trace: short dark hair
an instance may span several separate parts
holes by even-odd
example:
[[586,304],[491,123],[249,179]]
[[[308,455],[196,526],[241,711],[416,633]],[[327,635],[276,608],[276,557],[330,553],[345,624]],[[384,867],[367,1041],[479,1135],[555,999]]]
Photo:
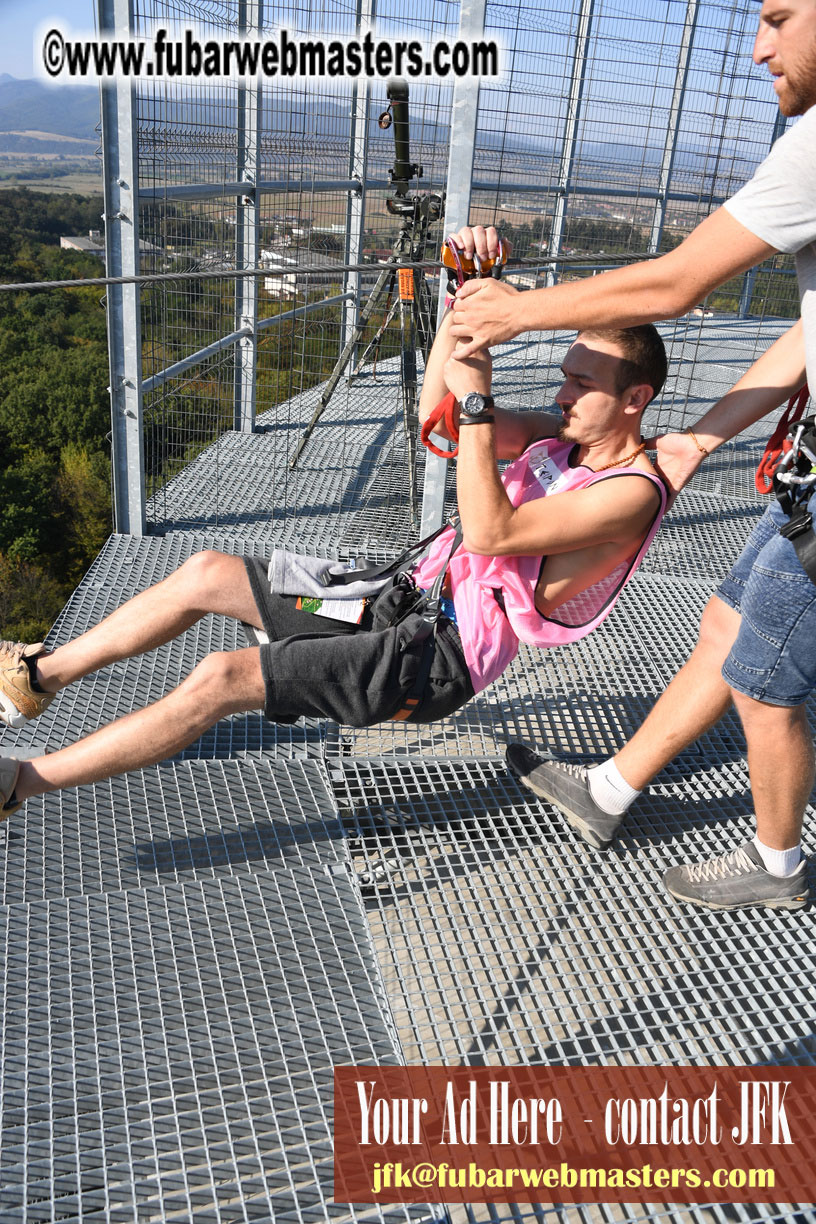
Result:
[[616,394],[621,395],[632,385],[645,384],[651,387],[653,393],[649,403],[659,393],[665,382],[668,368],[665,346],[656,328],[651,323],[618,329],[600,329],[594,328],[582,330],[578,335],[596,338],[615,345],[623,352],[616,372],[615,381]]

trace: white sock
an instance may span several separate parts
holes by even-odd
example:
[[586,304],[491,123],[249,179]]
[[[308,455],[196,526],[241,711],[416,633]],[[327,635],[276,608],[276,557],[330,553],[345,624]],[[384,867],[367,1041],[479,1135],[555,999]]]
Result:
[[587,770],[587,779],[591,796],[595,803],[608,814],[623,815],[642,792],[630,786],[622,776],[616,765],[614,756],[600,765]]
[[801,848],[799,844],[792,848],[779,851],[765,846],[755,835],[753,842],[761,857],[767,871],[772,875],[783,878],[793,875],[802,858]]

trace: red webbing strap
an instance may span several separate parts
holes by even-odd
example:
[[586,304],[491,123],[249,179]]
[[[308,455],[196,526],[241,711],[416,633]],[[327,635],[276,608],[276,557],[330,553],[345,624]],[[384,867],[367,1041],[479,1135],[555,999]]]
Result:
[[785,447],[785,439],[792,426],[802,418],[809,393],[807,384],[790,398],[787,407],[768,442],[755,474],[755,488],[762,494],[769,494],[773,488],[773,474]]
[[[458,453],[458,428],[454,415],[456,399],[452,392],[449,392],[435,407],[423,423],[421,431],[421,440],[424,446],[433,453],[445,459],[454,458]],[[436,446],[430,439],[431,432],[442,420],[449,435],[457,445],[451,450],[443,450]]]

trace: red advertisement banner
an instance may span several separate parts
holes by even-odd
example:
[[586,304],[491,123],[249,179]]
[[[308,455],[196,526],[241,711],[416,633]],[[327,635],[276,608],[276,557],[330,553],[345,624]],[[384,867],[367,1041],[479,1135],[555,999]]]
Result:
[[496,1067],[354,1066],[335,1068],[335,1202],[523,1202],[800,1203],[816,1202],[816,1067]]

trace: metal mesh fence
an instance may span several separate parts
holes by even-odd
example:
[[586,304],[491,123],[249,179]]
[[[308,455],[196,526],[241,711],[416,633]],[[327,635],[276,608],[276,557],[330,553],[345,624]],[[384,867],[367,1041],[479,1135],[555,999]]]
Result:
[[[204,85],[169,81],[140,83],[137,96],[141,270],[213,270],[213,279],[147,286],[142,295],[142,373],[146,383],[144,428],[148,521],[157,525],[169,515],[164,489],[202,449],[233,429],[247,430],[256,421],[287,433],[294,448],[308,421],[294,418],[291,404],[326,381],[398,235],[400,220],[386,208],[388,174],[395,155],[393,132],[380,130],[375,119],[386,104],[385,82]],[[484,36],[501,40],[505,76],[480,83],[470,219],[497,224],[515,247],[508,279],[522,289],[596,274],[620,262],[669,248],[747,179],[782,129],[773,95],[750,59],[756,12],[748,1],[639,0],[624,7],[606,0],[574,0],[567,8],[521,1],[487,4]],[[775,337],[775,320],[792,318],[799,308],[790,257],[778,256],[758,270],[721,287],[671,338],[671,368],[694,369],[694,344],[722,319],[751,319],[745,365]],[[350,35],[372,17],[385,37],[455,38],[461,14],[457,3],[406,5],[405,0],[306,7],[275,2],[263,4],[263,35],[283,25],[295,36]],[[448,163],[453,84],[436,77],[410,86],[411,158],[424,168],[414,185],[421,198],[444,191],[470,167]],[[140,34],[159,22],[172,31],[194,24],[206,33],[236,36],[241,30],[239,0],[135,0],[135,24]],[[333,394],[342,440],[331,444],[351,477],[359,452],[355,396],[343,376]],[[525,378],[548,389],[554,354],[544,345],[522,346]],[[657,425],[676,424],[692,406],[679,376],[662,396]],[[398,464],[414,469],[413,445],[401,443],[400,387],[387,386]],[[398,318],[386,329],[374,371],[370,359],[363,379],[399,353]],[[432,258],[438,253],[442,222],[433,223],[416,253]],[[289,466],[283,500],[297,502],[304,487],[296,464]],[[384,322],[391,300],[383,292],[364,339]],[[233,280],[227,274],[251,267],[269,269],[269,275]],[[421,459],[409,478],[421,485]]]
[[[557,194],[566,195],[564,246],[573,247],[583,236],[607,251],[649,250],[654,213],[665,211],[665,233],[684,233],[747,178],[768,149],[776,115],[775,101],[749,60],[756,15],[749,5],[637,1],[632,4],[576,2],[562,8],[519,4],[489,4],[487,27],[504,37],[512,58],[510,83],[482,85],[476,177],[494,179],[499,197],[519,181],[541,194],[538,219],[524,218],[547,241]],[[510,222],[509,207],[497,198],[496,207]],[[537,208],[532,197],[522,203],[530,214]],[[662,194],[671,197],[665,210]]]

